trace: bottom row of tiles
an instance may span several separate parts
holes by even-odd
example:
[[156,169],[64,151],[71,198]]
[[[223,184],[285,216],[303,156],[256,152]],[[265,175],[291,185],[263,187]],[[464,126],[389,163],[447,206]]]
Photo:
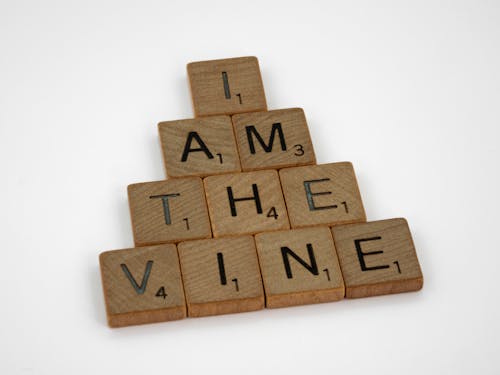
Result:
[[181,319],[187,316],[196,317],[257,310],[261,309],[335,301],[345,298],[354,298],[418,290],[422,288],[423,278],[408,225],[405,219],[400,218],[365,223],[336,226],[332,228],[320,227],[261,233],[254,236],[246,236],[188,241],[176,245],[170,244],[103,252],[100,256],[101,272],[109,326],[114,327]]

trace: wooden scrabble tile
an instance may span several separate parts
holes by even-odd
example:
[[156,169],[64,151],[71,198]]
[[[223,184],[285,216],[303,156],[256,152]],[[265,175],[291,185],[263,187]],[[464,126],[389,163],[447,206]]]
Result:
[[304,112],[301,108],[292,108],[272,111],[240,114],[232,117],[239,152],[243,171],[289,167],[294,166],[315,164],[316,160]]
[[413,291],[421,289],[423,285],[423,278],[409,228],[405,218],[392,219],[358,224],[345,225],[333,227],[332,230],[346,287],[346,298],[354,298]]
[[230,238],[189,241],[178,244],[189,317],[195,317],[259,310],[264,308],[264,294],[253,236],[243,236]]
[[108,322],[111,327],[116,327],[173,320],[186,318],[186,306],[176,246],[172,244],[163,245],[110,251],[101,253],[99,258]]
[[128,186],[128,195],[135,245],[140,246],[178,242],[183,240],[205,238],[211,238],[211,231],[202,180],[197,176],[159,181],[134,184]]
[[165,167],[168,177],[203,176],[232,172],[239,172],[241,169],[232,126],[231,118],[227,116],[210,116],[212,117],[162,122],[158,125]]
[[221,237],[230,235],[253,234],[264,231],[270,231],[290,228],[288,218],[277,172],[272,170],[205,177],[204,182],[211,223],[214,237]]
[[263,111],[267,109],[265,95],[258,61],[256,57],[242,57],[189,63],[187,67],[195,116],[204,116],[222,114],[231,114],[256,111]]
[[259,260],[266,296],[266,307],[270,308],[336,301],[344,298],[344,285],[332,237],[328,227],[307,228],[257,234],[255,237]]
[[331,225],[360,222],[366,221],[365,213],[353,168],[351,162],[341,162],[312,166],[298,167],[282,169],[279,173],[292,228],[320,225]]

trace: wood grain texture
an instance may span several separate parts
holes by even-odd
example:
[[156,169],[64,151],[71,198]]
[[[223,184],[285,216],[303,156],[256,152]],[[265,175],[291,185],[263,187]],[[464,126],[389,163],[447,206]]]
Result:
[[128,185],[128,195],[135,245],[142,246],[164,243],[172,243],[190,239],[211,238],[211,231],[202,180],[197,177],[182,178]]
[[186,306],[176,245],[171,244],[155,246],[102,252],[99,258],[108,322],[110,327],[117,327],[182,319],[186,317]]
[[[233,235],[254,234],[259,232],[286,229],[290,227],[277,172],[272,170],[264,171],[241,173],[205,177],[204,182],[211,223],[214,237],[221,237]],[[232,193],[233,200],[230,199]]]
[[266,110],[267,108],[264,90],[258,61],[256,57],[242,57],[189,63],[187,67],[195,116],[205,116],[223,114],[231,114]]
[[279,174],[292,228],[304,227],[318,225],[333,225],[366,221],[366,217],[353,167],[350,162],[342,162],[319,165],[289,168],[280,170]]
[[[266,307],[271,308],[336,301],[344,298],[344,285],[331,233],[328,227],[314,227],[301,229],[257,234],[255,237],[259,260],[266,296]],[[290,252],[291,251],[300,258],[309,268],[300,263]]]
[[249,171],[267,169],[276,169],[285,167],[316,164],[316,159],[304,112],[301,108],[291,108],[271,111],[240,114],[232,116],[235,133],[243,171]]
[[258,310],[264,308],[264,294],[253,236],[243,236],[231,238],[202,240],[182,242],[178,245],[181,266],[184,282],[189,317],[197,317]]
[[229,116],[212,116],[203,118],[161,122],[158,126],[164,164],[168,177],[204,176],[241,171],[240,163],[233,131],[231,119]]
[[423,278],[410,231],[406,219],[398,218],[358,224],[345,225],[333,227],[332,230],[345,282],[347,298],[356,298],[420,290],[423,285]]

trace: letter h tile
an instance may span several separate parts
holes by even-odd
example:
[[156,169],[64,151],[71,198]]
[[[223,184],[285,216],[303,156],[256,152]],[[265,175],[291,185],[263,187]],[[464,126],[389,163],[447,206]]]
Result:
[[260,232],[277,230],[289,228],[288,217],[277,172],[272,170],[205,177],[204,183],[209,211],[214,237],[220,237],[245,234],[254,234]]

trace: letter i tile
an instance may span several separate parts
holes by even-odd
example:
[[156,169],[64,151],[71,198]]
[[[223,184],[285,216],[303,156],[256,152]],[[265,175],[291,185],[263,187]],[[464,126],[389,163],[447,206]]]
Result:
[[264,308],[264,294],[253,236],[242,236],[229,238],[188,241],[179,244],[179,254],[185,288],[189,317],[195,317],[259,310]]
[[257,57],[245,57],[195,62],[187,64],[187,69],[191,90],[194,111],[197,117],[221,114],[231,114],[258,111],[263,111],[267,109],[265,95]]

